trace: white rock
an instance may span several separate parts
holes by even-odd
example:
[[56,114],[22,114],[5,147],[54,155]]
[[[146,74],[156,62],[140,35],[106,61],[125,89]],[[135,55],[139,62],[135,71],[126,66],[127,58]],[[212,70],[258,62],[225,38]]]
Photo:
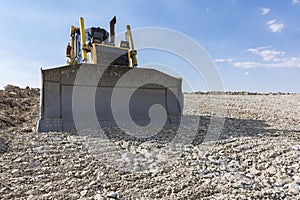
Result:
[[270,176],[272,176],[276,174],[277,172],[276,168],[274,166],[270,166],[266,171],[267,171],[267,174],[268,172]]
[[300,185],[296,183],[291,183],[289,186],[289,191],[294,194],[297,195],[300,193]]
[[89,172],[87,169],[86,171],[82,171],[80,175],[82,177],[86,176]]
[[93,198],[95,199],[93,200],[104,200],[104,199],[100,194],[96,194]]
[[297,146],[294,146],[291,148],[297,151],[300,151],[300,145],[295,145]]
[[117,193],[113,191],[111,193],[110,191],[107,195],[108,198],[117,199],[118,197]]
[[256,176],[260,176],[261,175],[261,171],[258,170],[254,168],[251,168],[250,171],[250,173]]
[[299,184],[300,186],[300,176],[298,176],[294,175],[293,178],[295,183]]
[[85,196],[86,195],[88,191],[86,190],[82,190],[80,193],[81,196]]

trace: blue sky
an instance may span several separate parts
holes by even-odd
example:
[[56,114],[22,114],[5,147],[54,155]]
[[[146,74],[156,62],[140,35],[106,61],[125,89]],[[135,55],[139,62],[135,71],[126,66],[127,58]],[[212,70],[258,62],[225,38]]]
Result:
[[[69,1],[44,1],[32,0],[22,1],[12,0],[8,1],[0,1],[0,23],[1,27],[0,36],[0,88],[7,84],[40,87],[40,67],[46,68],[64,65],[66,61],[65,54],[65,47],[69,40],[69,29],[72,24],[78,26],[78,17],[83,16],[86,22],[86,26],[100,26],[108,29],[108,21],[116,14],[117,18],[116,32],[123,32],[126,25],[130,24],[132,28],[159,27],[176,30],[190,37],[199,43],[208,53],[215,62],[223,80],[225,89],[230,91],[287,92],[295,92],[300,93],[300,19],[300,1],[294,0],[233,0],[138,0],[124,1],[118,0],[103,1],[99,0],[81,1],[77,0]],[[188,69],[185,62],[164,53],[145,51],[141,51],[138,58],[140,64],[147,64],[148,62],[159,63],[174,67],[174,69]],[[194,90],[206,90],[202,79],[192,85]],[[193,78],[191,73],[187,72],[183,75],[188,80]]]

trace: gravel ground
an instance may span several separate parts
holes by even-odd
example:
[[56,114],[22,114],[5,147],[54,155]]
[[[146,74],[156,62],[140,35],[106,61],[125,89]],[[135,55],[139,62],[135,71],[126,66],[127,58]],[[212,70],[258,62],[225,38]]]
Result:
[[[223,128],[217,141],[204,142],[213,116],[214,100],[225,98],[220,95],[205,95],[185,94],[185,102],[184,115],[190,118],[199,120],[199,126],[191,144],[177,144],[171,143],[177,134],[178,126],[167,126],[159,133],[154,136],[142,139],[136,139],[115,128],[96,132],[87,130],[76,133],[35,133],[35,123],[38,117],[38,106],[39,96],[27,88],[27,95],[21,95],[17,92],[9,94],[14,88],[5,92],[0,90],[0,176],[0,193],[1,199],[263,199],[300,199],[300,111],[300,95],[227,95],[225,106],[227,111]],[[190,124],[184,124],[182,131],[191,131]]]

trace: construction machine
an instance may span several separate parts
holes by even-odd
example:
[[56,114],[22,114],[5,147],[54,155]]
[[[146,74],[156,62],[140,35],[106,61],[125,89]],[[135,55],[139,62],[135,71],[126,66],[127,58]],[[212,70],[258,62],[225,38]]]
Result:
[[[59,67],[47,69],[41,69],[42,81],[42,85],[40,105],[40,117],[37,128],[38,132],[62,131],[66,131],[83,128],[116,127],[120,121],[126,123],[128,117],[126,114],[122,119],[124,106],[116,109],[119,105],[113,105],[114,91],[119,91],[125,95],[131,92],[132,95],[128,101],[128,107],[130,118],[137,124],[141,126],[145,126],[152,122],[148,112],[152,106],[157,104],[161,106],[165,109],[167,115],[165,124],[177,123],[182,114],[183,98],[181,86],[183,79],[173,77],[154,69],[150,69],[138,67],[137,56],[137,52],[134,46],[133,37],[130,26],[126,25],[125,40],[121,40],[118,46],[116,45],[115,38],[115,32],[116,16],[109,22],[110,30],[109,34],[104,28],[96,27],[85,29],[84,20],[81,16],[79,20],[80,27],[71,26],[70,31],[70,40],[66,49],[67,65]],[[115,112],[120,115],[116,124]],[[122,98],[122,95],[114,97]],[[78,128],[78,124],[83,125]],[[140,84],[145,82],[149,84]]]

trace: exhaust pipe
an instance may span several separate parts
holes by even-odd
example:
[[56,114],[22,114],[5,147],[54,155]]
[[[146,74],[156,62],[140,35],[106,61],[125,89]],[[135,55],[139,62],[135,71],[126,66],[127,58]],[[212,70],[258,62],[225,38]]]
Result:
[[116,20],[116,16],[114,16],[112,20],[110,22],[110,43],[115,44],[115,28]]

